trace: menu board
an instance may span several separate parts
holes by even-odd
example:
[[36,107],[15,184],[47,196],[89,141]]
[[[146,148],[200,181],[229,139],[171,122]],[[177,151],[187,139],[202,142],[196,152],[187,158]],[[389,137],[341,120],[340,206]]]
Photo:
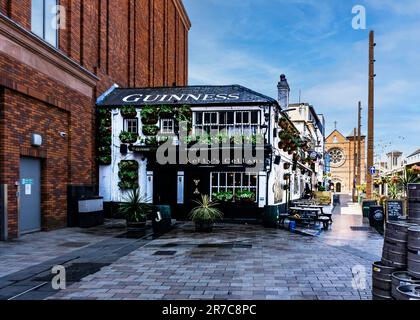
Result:
[[399,220],[399,217],[401,217],[404,215],[403,208],[403,201],[401,200],[391,200],[387,201],[387,213],[388,221],[395,221]]

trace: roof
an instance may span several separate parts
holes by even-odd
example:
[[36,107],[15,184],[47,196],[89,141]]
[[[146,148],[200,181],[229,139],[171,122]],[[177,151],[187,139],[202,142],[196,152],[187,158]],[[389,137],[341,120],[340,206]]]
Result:
[[402,152],[397,150],[394,150],[389,152],[388,151],[387,155],[393,155],[391,154],[398,155],[402,155],[403,153]]
[[417,149],[416,151],[408,156],[409,157],[416,156],[414,155],[420,154],[420,149]]
[[100,99],[97,103],[98,106],[112,106],[114,107],[128,105],[140,106],[149,105],[181,105],[185,104],[192,105],[238,105],[250,104],[257,105],[265,105],[278,104],[276,100],[245,87],[238,85],[231,85],[209,86],[204,86],[163,87],[147,88],[116,88]]

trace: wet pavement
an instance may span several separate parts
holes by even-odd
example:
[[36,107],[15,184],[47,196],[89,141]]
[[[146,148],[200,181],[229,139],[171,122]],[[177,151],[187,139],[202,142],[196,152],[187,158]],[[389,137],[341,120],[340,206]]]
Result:
[[[95,240],[96,235],[73,237],[79,243],[90,241],[95,243],[77,249],[62,247],[71,254],[77,253],[78,262],[97,262],[105,264],[90,265],[91,273],[85,277],[80,271],[66,289],[58,292],[49,290],[47,294],[39,295],[36,291],[18,298],[25,299],[194,299],[250,299],[257,300],[272,299],[289,300],[293,299],[318,300],[350,300],[371,299],[371,264],[380,257],[383,238],[367,226],[362,217],[360,208],[345,201],[342,206],[334,209],[332,228],[316,237],[304,236],[279,229],[267,229],[257,225],[217,224],[211,234],[196,233],[192,223],[179,224],[172,232],[156,239],[149,237],[124,243],[115,244],[118,238],[114,238],[121,230],[116,229],[99,241]],[[44,257],[48,252],[57,253],[57,245],[50,251],[42,249],[39,241],[40,249]],[[12,243],[9,248],[9,258],[4,262],[11,265],[10,256],[15,250]],[[358,273],[354,282],[352,270]],[[69,275],[74,272],[69,262]],[[38,276],[38,280],[46,281],[44,269],[44,278]],[[3,268],[4,261],[0,259],[0,268]],[[129,250],[122,249],[129,244]],[[55,239],[58,244],[63,239]],[[353,286],[356,281],[360,286]]]

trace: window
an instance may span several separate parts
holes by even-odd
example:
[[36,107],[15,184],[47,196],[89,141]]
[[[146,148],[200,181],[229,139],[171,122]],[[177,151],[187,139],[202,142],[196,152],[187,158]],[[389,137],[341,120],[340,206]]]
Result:
[[31,28],[33,33],[34,33],[55,47],[58,47],[58,35],[57,14],[57,10],[58,0],[32,0],[31,13]]
[[168,134],[168,133],[170,134],[174,133],[174,120],[172,119],[161,119],[161,133]]
[[255,195],[255,201],[256,201],[258,177],[256,173],[232,172],[211,172],[211,193],[230,192],[235,195],[237,191],[242,191],[247,190],[253,192]]
[[138,134],[138,119],[124,119],[124,131],[132,133],[134,133]]
[[345,161],[345,157],[343,152],[341,149],[337,148],[334,148],[329,151],[332,166],[338,167],[342,165]]
[[220,112],[195,112],[194,115],[195,118],[194,125],[195,134],[199,135],[204,133],[208,134],[212,131],[221,132],[225,130],[230,137],[236,134],[250,135],[259,133],[259,111],[222,111]]

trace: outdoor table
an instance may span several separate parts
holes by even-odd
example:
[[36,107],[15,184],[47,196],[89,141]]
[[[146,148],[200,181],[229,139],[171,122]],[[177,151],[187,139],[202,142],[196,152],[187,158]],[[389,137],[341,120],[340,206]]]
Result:
[[[302,207],[291,207],[290,210],[302,215],[299,219],[290,214],[288,218],[288,219],[296,221],[303,221],[301,222],[311,221],[315,222],[320,221],[320,211],[322,211],[318,208]],[[312,214],[315,213],[315,215]]]

